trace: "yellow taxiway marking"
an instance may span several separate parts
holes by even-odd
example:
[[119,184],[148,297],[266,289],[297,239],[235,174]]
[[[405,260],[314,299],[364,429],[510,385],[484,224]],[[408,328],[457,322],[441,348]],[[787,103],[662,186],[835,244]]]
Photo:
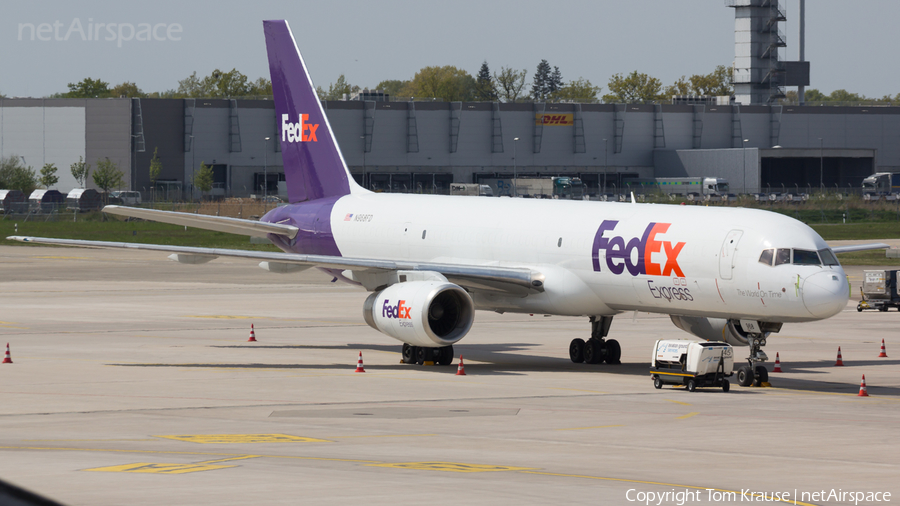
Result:
[[214,465],[218,463],[259,457],[256,455],[240,456],[188,464],[158,463],[138,463],[87,469],[84,471],[119,472],[131,472],[144,473],[167,474],[177,474],[237,467],[233,465]]
[[[564,477],[618,482],[643,484],[679,488],[687,488],[699,490],[710,490],[720,492],[733,493],[742,498],[741,492],[731,490],[708,487],[678,484],[648,481],[619,478],[613,478],[596,476],[556,473],[528,470],[522,470],[521,473],[556,477]],[[817,506],[812,504],[793,500],[793,499],[776,499],[774,501],[782,502],[802,506]]]
[[669,399],[665,399],[666,401],[682,405],[689,406],[692,404],[688,403]]
[[625,425],[605,425],[603,426],[580,427],[574,428],[567,428],[557,429],[555,430],[564,431],[578,430],[597,429],[604,428],[621,427]]
[[6,324],[0,324],[0,328],[7,329],[27,330],[30,329],[27,327],[23,327],[13,326]]
[[699,414],[699,412],[692,412],[682,416],[676,417],[676,419],[686,419],[694,416]]
[[407,462],[405,463],[392,463],[370,464],[368,466],[406,469],[469,473],[478,472],[519,471],[531,470],[535,468],[529,468],[505,466],[444,462]]
[[332,442],[326,440],[282,434],[210,434],[208,435],[161,435],[156,437],[203,444],[236,444],[259,443],[298,443],[321,442]]
[[39,447],[17,446],[0,446],[0,450],[26,450],[49,451],[71,451],[96,452],[147,454],[186,455],[218,456],[225,457],[227,460],[243,458],[267,458],[322,461],[341,462],[347,462],[367,464],[376,464],[381,461],[355,459],[330,458],[322,457],[312,457],[285,455],[253,455],[229,453],[189,451],[176,451],[156,450],[114,449],[66,447]]
[[548,389],[559,390],[569,391],[584,392],[592,393],[607,394],[608,392],[581,389],[565,388],[548,387]]
[[372,435],[350,436],[337,436],[333,439],[358,438],[375,438],[398,437],[428,437],[437,436],[437,434],[411,434],[407,435]]

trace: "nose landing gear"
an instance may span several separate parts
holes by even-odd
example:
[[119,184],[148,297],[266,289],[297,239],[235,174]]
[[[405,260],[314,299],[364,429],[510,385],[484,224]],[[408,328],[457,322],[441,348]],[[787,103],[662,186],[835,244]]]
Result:
[[768,382],[768,372],[763,363],[768,360],[767,354],[760,348],[766,344],[766,339],[764,334],[755,333],[748,335],[748,339],[750,347],[750,356],[748,359],[748,364],[738,368],[737,373],[737,380],[739,385],[744,387],[752,385],[759,386]]
[[613,316],[602,316],[598,317],[592,316],[590,320],[591,326],[591,337],[588,341],[578,338],[572,340],[569,347],[570,359],[575,363],[582,363],[596,364],[604,362],[611,364],[620,364],[621,350],[619,343],[615,340],[606,340]]

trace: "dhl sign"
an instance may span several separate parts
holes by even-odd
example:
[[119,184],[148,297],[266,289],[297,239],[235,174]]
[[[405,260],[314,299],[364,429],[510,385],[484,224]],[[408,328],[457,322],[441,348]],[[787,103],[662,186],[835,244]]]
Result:
[[537,113],[535,116],[535,124],[538,125],[551,126],[574,125],[574,114],[557,114]]

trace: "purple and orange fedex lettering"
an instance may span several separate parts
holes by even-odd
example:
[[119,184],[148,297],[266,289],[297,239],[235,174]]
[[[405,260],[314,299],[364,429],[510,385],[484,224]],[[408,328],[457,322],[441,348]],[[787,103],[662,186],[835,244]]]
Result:
[[309,118],[309,114],[301,114],[299,123],[291,123],[288,114],[282,114],[282,142],[317,142],[316,131],[320,124],[311,124],[306,122]]
[[[623,273],[626,268],[633,277],[642,274],[654,276],[668,276],[672,274],[679,277],[685,277],[677,261],[677,257],[686,243],[682,242],[675,244],[669,241],[658,240],[656,236],[666,233],[671,224],[667,223],[649,223],[641,238],[633,237],[626,243],[622,236],[605,237],[605,232],[612,232],[619,222],[615,220],[604,220],[596,233],[592,250],[593,270],[597,272],[601,271],[600,260],[600,250],[605,252],[606,264],[610,272],[617,275]],[[658,255],[664,252],[666,259],[665,263],[654,262],[654,254]],[[633,262],[632,251],[637,250],[637,261]]]
[[383,306],[383,317],[397,319],[411,319],[411,307],[404,305],[406,301],[404,300],[399,300],[398,304],[394,306],[391,305],[389,300],[385,299]]

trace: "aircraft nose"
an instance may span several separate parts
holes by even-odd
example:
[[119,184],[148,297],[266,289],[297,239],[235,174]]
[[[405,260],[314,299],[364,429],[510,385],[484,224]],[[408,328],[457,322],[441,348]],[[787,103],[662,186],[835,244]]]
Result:
[[833,271],[823,271],[809,276],[803,281],[802,290],[802,300],[807,309],[813,316],[824,319],[836,315],[845,308],[849,297],[849,291],[847,281],[841,271],[835,270]]

